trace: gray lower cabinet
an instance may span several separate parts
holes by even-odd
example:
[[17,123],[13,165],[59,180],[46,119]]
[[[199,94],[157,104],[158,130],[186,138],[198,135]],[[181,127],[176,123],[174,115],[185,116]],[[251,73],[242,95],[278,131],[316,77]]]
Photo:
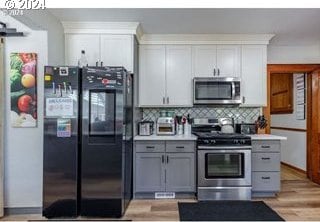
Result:
[[194,196],[196,189],[195,160],[195,141],[136,141],[135,144],[134,173],[134,198],[154,198],[156,192],[175,192],[177,197],[183,197]]
[[164,154],[160,153],[136,153],[135,156],[135,188],[136,192],[144,192],[165,191],[165,177],[164,158]]
[[259,197],[272,196],[276,195],[276,193],[280,191],[280,145],[281,145],[279,140],[268,140],[262,141],[264,140],[254,141],[253,139],[252,144],[252,197]]
[[168,154],[167,152],[166,156],[167,158],[166,169],[166,189],[167,191],[176,192],[194,192],[195,190],[195,157],[194,153],[172,153]]

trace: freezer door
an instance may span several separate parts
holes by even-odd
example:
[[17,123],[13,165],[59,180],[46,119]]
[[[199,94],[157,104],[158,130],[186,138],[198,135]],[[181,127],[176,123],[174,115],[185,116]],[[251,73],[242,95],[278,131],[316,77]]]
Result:
[[78,215],[77,195],[78,189],[77,185],[78,149],[78,101],[79,69],[76,67],[59,67],[45,66],[44,93],[44,122],[43,167],[43,215],[48,218],[57,217],[74,217]]

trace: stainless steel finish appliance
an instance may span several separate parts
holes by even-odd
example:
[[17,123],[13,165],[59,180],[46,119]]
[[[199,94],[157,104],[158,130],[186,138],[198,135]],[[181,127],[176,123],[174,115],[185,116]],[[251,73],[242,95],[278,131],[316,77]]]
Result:
[[241,124],[236,124],[236,131],[237,133],[246,134],[256,134],[257,132],[257,127],[255,123],[239,123]]
[[239,134],[225,134],[220,132],[217,123],[220,122],[216,119],[208,119],[207,122],[211,122],[213,124],[201,125],[194,124],[192,128],[193,133],[198,136],[197,145],[197,154],[198,158],[197,169],[198,174],[197,178],[198,188],[198,200],[251,200],[251,190],[252,186],[251,179],[251,138],[247,136]]
[[241,98],[240,83],[240,78],[230,77],[215,77],[205,78],[199,77],[193,79],[193,104],[197,105],[220,104],[241,104],[242,102]]
[[144,136],[148,136],[153,134],[154,127],[154,123],[155,122],[151,121],[144,120],[138,123],[139,131],[139,135]]
[[104,217],[121,217],[129,203],[132,196],[132,155],[133,139],[132,76],[120,67],[88,67],[81,69],[74,67],[61,67],[45,66],[45,78],[44,102],[45,106],[44,121],[43,202],[43,215],[48,218],[59,217],[93,216]]
[[175,122],[173,117],[159,117],[157,120],[157,135],[175,135]]

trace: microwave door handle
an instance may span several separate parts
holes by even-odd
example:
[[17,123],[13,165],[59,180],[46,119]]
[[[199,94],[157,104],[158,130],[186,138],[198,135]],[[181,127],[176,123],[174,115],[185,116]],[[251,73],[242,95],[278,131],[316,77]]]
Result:
[[235,83],[234,82],[230,83],[232,84],[232,99],[235,99],[235,95],[236,97],[235,92]]

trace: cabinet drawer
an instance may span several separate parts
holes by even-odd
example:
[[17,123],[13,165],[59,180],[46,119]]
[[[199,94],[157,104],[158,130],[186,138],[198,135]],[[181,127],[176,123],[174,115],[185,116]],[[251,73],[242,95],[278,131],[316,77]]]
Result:
[[167,141],[166,144],[166,152],[195,152],[195,144],[194,142],[186,141]]
[[269,140],[265,141],[252,141],[252,152],[280,152],[280,141],[276,140]]
[[252,171],[280,171],[280,153],[252,153]]
[[135,142],[136,152],[165,152],[165,142],[163,141],[137,141]]
[[252,175],[252,190],[255,191],[280,191],[280,172],[253,172]]

